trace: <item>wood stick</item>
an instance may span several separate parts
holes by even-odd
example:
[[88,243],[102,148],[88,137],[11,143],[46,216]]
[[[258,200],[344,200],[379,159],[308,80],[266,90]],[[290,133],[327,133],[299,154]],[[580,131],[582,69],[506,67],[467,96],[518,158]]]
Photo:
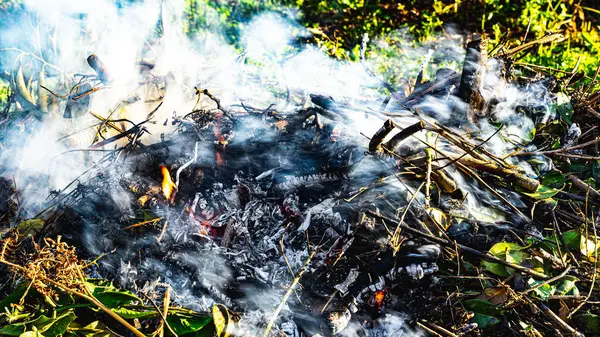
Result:
[[401,141],[414,134],[420,131],[425,129],[426,124],[423,120],[409,126],[398,133],[391,138],[384,146],[387,149],[394,152],[398,146],[401,142]]
[[569,147],[552,150],[544,151],[525,152],[521,152],[515,153],[515,156],[520,156],[543,155],[550,155],[559,153],[563,153],[569,151],[583,148],[592,145],[599,143],[600,143],[600,137],[598,137],[590,141],[573,146]]
[[578,337],[585,337],[585,335],[570,326],[543,303],[537,304],[540,310],[553,322],[553,324],[563,331],[568,332],[571,336]]
[[595,199],[600,201],[600,192],[599,192],[588,184],[573,175],[568,176],[569,180],[573,183],[573,185],[582,191],[587,193],[588,189],[589,191],[589,195]]
[[447,193],[452,193],[456,191],[457,187],[456,183],[452,178],[448,176],[444,170],[441,170],[437,171],[432,171],[431,174],[431,178],[433,179],[440,189]]
[[459,336],[442,327],[436,324],[423,319],[420,322],[436,332],[444,336],[451,337],[457,337]]
[[167,287],[164,297],[163,302],[163,313],[162,315],[165,319],[160,321],[158,337],[163,337],[164,335],[164,330],[167,314],[168,316],[168,312],[170,304],[170,289],[171,288]]
[[548,279],[547,275],[538,272],[529,268],[505,261],[494,256],[486,254],[467,246],[449,241],[445,239],[434,236],[413,228],[403,223],[401,223],[393,219],[376,213],[369,210],[365,213],[370,216],[391,223],[395,224],[402,229],[410,233],[427,239],[431,241],[453,249],[457,248],[464,252],[486,260],[492,262],[504,265],[537,278],[544,279]]
[[316,249],[309,256],[304,265],[297,274],[292,283],[289,287],[282,300],[276,309],[268,323],[265,329],[263,336],[266,337],[268,336],[272,326],[276,320],[283,307],[293,292],[295,288],[299,282],[301,278],[308,268],[309,264],[316,252]]
[[486,39],[479,37],[468,43],[458,92],[458,97],[467,104],[467,116],[470,122],[474,123],[477,119],[477,117],[484,109],[485,101],[480,92],[480,88],[483,82],[483,78],[487,61],[487,48],[488,44]]
[[[538,180],[528,177],[523,174],[507,168],[502,167],[490,162],[476,159],[470,156],[466,156],[458,158],[458,162],[474,169],[497,175],[507,179],[509,181],[531,193],[535,192],[538,188],[540,184]],[[455,158],[452,154],[444,153],[444,155],[450,158]]]
[[565,276],[567,275],[571,268],[571,266],[569,266],[560,274],[536,285],[530,288],[520,292],[520,294],[526,294],[545,285],[561,279]]
[[381,145],[384,139],[395,127],[394,123],[391,119],[387,119],[384,123],[382,127],[374,134],[369,143],[369,152],[372,153],[381,152]]

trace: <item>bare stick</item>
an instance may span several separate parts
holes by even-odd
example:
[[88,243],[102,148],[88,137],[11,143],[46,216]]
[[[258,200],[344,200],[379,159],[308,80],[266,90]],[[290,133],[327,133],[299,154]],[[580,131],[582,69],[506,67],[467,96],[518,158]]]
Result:
[[394,123],[391,119],[387,119],[384,123],[382,127],[374,134],[369,144],[369,153],[373,153],[381,151],[381,145],[384,139],[395,127]]
[[521,266],[498,258],[492,255],[486,254],[467,246],[460,244],[456,244],[445,239],[434,236],[413,228],[388,217],[381,215],[369,210],[366,212],[368,215],[388,222],[397,224],[397,226],[410,233],[427,239],[433,242],[452,248],[457,248],[464,252],[486,260],[506,266],[540,279],[548,279],[548,276],[526,267]]
[[409,126],[398,133],[391,138],[384,146],[391,151],[395,151],[396,147],[400,144],[401,141],[414,134],[426,128],[426,124],[423,120],[418,122]]
[[272,326],[277,319],[279,314],[283,308],[283,307],[293,292],[295,288],[298,284],[301,278],[304,273],[308,268],[307,268],[311,260],[315,254],[316,250],[309,255],[304,265],[299,271],[292,283],[289,287],[282,300],[276,309],[267,325],[267,326],[263,335],[265,337],[267,337]]
[[442,327],[434,323],[430,322],[426,320],[420,320],[420,323],[424,324],[437,333],[447,337],[458,337],[457,335]]
[[562,330],[569,333],[571,336],[578,337],[585,337],[585,335],[570,326],[543,303],[538,304],[538,306],[545,315],[558,327]]
[[520,294],[526,294],[539,288],[545,285],[553,282],[563,278],[565,276],[566,276],[571,269],[571,266],[569,266],[560,274],[556,276],[538,284],[528,289],[521,292]]
[[196,140],[194,150],[194,154],[193,158],[189,161],[187,162],[178,169],[176,173],[176,180],[175,185],[179,188],[180,175],[183,170],[185,169],[197,160],[198,154],[198,143]]
[[161,231],[159,236],[157,238],[157,242],[160,242],[162,239],[165,233],[169,221],[167,219],[164,224]]
[[541,154],[544,155],[548,155],[550,154],[566,152],[582,148],[599,143],[600,143],[600,137],[599,137],[590,141],[574,146],[559,149],[553,150],[544,151],[536,152],[521,152],[517,154],[518,156],[537,155]]
[[147,224],[155,223],[163,219],[162,217],[159,217],[149,220],[136,223],[127,227],[123,228],[124,230],[127,229],[135,228],[143,226]]
[[[528,192],[533,193],[539,188],[539,181],[535,179],[527,177],[525,175],[510,169],[502,167],[490,162],[479,160],[469,156],[466,156],[457,158],[458,162],[474,169],[501,176],[514,183]],[[452,159],[452,155],[444,152],[442,154]]]
[[589,191],[590,196],[597,200],[600,200],[600,192],[599,192],[583,181],[573,175],[568,176],[569,180],[573,183],[573,185],[582,191]]

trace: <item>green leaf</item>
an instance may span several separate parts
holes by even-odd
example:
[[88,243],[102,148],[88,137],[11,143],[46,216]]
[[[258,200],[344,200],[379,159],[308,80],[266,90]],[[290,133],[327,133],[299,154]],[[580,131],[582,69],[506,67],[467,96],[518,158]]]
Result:
[[553,197],[556,194],[562,189],[562,187],[558,189],[549,187],[544,185],[539,185],[537,190],[535,192],[531,193],[525,192],[520,192],[534,199],[545,199]]
[[111,285],[109,286],[95,286],[93,291],[93,295],[101,302],[105,305],[110,308],[116,308],[124,304],[130,304],[135,301],[141,302],[141,300],[131,292],[127,290],[118,290]]
[[112,309],[113,311],[121,317],[125,319],[146,318],[157,316],[157,312],[155,311],[137,311],[121,307],[120,308],[116,308]]
[[472,324],[473,323],[477,323],[478,328],[483,329],[496,325],[501,322],[500,321],[497,317],[480,314],[476,313],[471,319]]
[[573,318],[574,325],[585,334],[591,335],[595,336],[600,335],[600,316],[590,313],[584,313],[586,314],[581,314],[574,317]]
[[24,325],[22,324],[11,324],[13,325],[8,325],[1,328],[0,329],[0,336],[19,336],[23,333],[24,333],[26,329]]
[[44,220],[42,219],[29,219],[31,220],[26,220],[21,222],[17,227],[18,233],[21,235],[27,236],[30,235],[34,235],[41,231],[45,226],[46,224]]
[[[530,255],[525,252],[521,252],[528,247],[519,246],[518,244],[505,242],[501,242],[496,244],[490,249],[489,253],[500,259],[516,264],[519,264]],[[508,268],[501,264],[487,261],[482,261],[481,266],[486,270],[499,276],[507,277],[514,272],[512,268]]]
[[176,314],[172,315],[168,315],[167,321],[176,334],[180,336],[191,333],[196,333],[212,323],[212,318],[208,316],[188,315],[182,314]]
[[575,290],[573,289],[577,289],[576,287],[576,283],[579,279],[573,276],[567,275],[561,281],[556,287],[556,294],[559,295],[565,295],[569,294]]
[[534,126],[532,129],[527,132],[527,134],[525,134],[524,141],[528,143],[529,142],[533,141],[537,132],[537,130]]
[[555,188],[562,189],[564,185],[566,182],[566,178],[560,172],[554,171],[550,171],[542,178],[541,183],[544,186],[546,186],[551,188]]
[[48,336],[58,336],[64,334],[70,324],[75,320],[76,316],[71,310],[65,314],[53,319],[48,323],[43,326],[37,326],[38,330],[44,333]]
[[501,315],[501,311],[497,308],[490,302],[482,299],[471,299],[466,301],[462,302],[463,306],[468,310],[478,314],[481,314],[491,316],[497,316]]
[[[548,300],[549,296],[550,296],[554,294],[556,290],[555,286],[554,286],[550,284],[545,284],[533,290],[534,293],[538,295],[541,300],[546,301]],[[537,281],[532,278],[528,279],[528,284],[532,287],[533,287],[544,282],[545,281]]]
[[486,270],[494,274],[499,276],[506,277],[510,276],[504,265],[487,261],[481,261],[481,266]]
[[567,247],[571,250],[575,251],[579,251],[580,247],[581,237],[579,230],[570,230],[563,233],[563,238]]
[[3,299],[0,302],[0,311],[4,311],[5,308],[10,308],[10,305],[13,304],[18,303],[27,290],[27,286],[23,284],[19,285],[17,288]]
[[562,120],[566,122],[567,124],[571,125],[573,121],[573,108],[572,103],[568,102],[557,106],[557,110]]

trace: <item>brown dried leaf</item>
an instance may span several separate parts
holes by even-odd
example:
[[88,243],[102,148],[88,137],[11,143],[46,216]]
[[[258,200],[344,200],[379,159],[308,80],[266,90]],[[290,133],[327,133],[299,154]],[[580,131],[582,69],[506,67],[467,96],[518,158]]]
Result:
[[499,306],[507,302],[509,297],[508,290],[506,287],[491,287],[485,289],[477,298],[485,300],[491,303],[495,306]]

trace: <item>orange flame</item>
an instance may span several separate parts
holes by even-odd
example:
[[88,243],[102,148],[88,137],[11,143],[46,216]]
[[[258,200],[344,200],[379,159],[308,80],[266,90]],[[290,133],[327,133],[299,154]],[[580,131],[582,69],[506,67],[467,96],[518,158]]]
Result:
[[384,291],[377,291],[375,294],[375,299],[377,303],[378,307],[378,309],[382,309],[381,308],[386,295]]
[[216,162],[218,166],[222,166],[223,164],[224,163],[221,155],[220,152],[216,152],[215,155],[216,153]]
[[162,191],[164,195],[167,200],[170,200],[172,193],[174,189],[177,189],[176,185],[174,184],[171,178],[170,174],[166,166],[161,166],[161,170],[163,177],[162,187]]

